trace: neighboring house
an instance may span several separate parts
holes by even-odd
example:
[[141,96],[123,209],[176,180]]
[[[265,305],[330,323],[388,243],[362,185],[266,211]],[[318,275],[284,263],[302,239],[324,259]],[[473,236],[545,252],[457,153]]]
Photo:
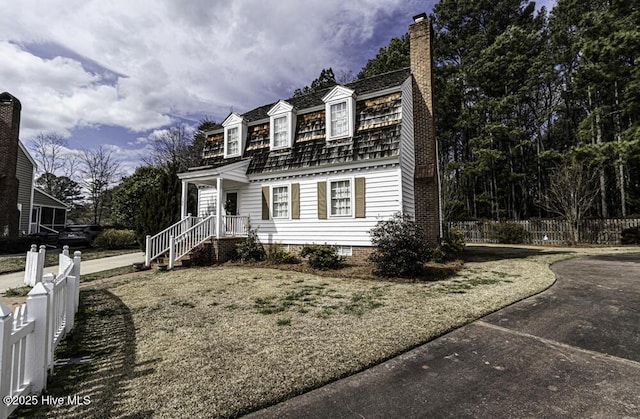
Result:
[[[202,232],[209,225],[220,260],[226,238],[244,234],[248,222],[264,244],[276,243],[296,247],[312,243],[337,245],[343,255],[363,258],[371,249],[370,230],[381,220],[388,219],[397,213],[408,214],[415,218],[431,243],[438,243],[441,234],[436,141],[434,132],[431,63],[431,25],[425,14],[415,17],[410,29],[411,67],[303,96],[277,101],[242,114],[231,113],[219,128],[208,133],[202,165],[179,175],[182,186],[182,221],[163,234],[171,234],[175,242],[195,244],[208,234]],[[198,218],[190,220],[186,213],[187,189],[189,184],[198,185]],[[161,234],[147,245],[148,262],[163,250]],[[183,230],[200,221],[198,237],[190,237]],[[177,245],[172,252],[176,259],[186,251]]]
[[35,162],[19,139],[19,129],[21,105],[17,98],[5,92],[0,94],[0,236],[4,235],[15,236],[37,233],[57,233],[65,227],[68,207],[66,204],[35,187],[34,182],[37,166]]
[[56,234],[62,231],[66,227],[67,221],[67,215],[70,207],[62,201],[47,193],[43,190],[37,187],[33,189],[34,195],[33,204],[31,212],[31,216],[30,233],[52,233]]
[[37,165],[22,143],[18,139],[18,149],[16,171],[16,176],[18,180],[18,185],[17,206],[19,213],[19,235],[30,234],[31,209],[33,208],[35,174]]

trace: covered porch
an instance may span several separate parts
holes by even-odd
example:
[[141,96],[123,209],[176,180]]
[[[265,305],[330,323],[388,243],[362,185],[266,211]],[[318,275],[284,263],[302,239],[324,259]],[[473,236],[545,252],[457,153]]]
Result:
[[189,185],[194,185],[199,189],[196,217],[203,219],[210,216],[215,216],[216,238],[242,235],[246,235],[246,226],[249,221],[249,216],[242,213],[242,204],[239,200],[240,191],[248,185],[249,181],[246,175],[246,171],[249,164],[248,160],[213,169],[203,168],[195,168],[178,175],[182,183],[181,188],[181,220],[189,215],[187,207]]
[[[147,266],[155,259],[164,254],[168,254],[170,270],[174,263],[189,253],[196,247],[208,240],[217,240],[236,237],[243,237],[247,235],[249,224],[249,216],[241,214],[240,190],[248,185],[249,181],[246,175],[247,161],[243,161],[215,169],[197,168],[177,175],[182,182],[181,199],[181,220],[154,236],[147,236],[145,262]],[[190,185],[195,185],[199,188],[198,201],[198,211],[195,216],[187,212],[188,189]],[[209,201],[201,202],[201,190],[206,190],[209,195]]]

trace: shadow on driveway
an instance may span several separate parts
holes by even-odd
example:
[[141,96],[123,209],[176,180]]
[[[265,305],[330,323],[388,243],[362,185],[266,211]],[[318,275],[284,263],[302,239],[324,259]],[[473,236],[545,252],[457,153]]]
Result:
[[540,255],[549,255],[572,254],[572,252],[560,250],[552,251],[532,248],[491,246],[474,245],[465,247],[462,257],[465,262],[482,262],[509,259],[517,259]]

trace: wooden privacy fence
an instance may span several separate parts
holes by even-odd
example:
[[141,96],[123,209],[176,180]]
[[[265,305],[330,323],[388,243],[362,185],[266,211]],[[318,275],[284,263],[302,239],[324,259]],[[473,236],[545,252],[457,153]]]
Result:
[[53,371],[54,359],[54,350],[64,335],[72,329],[79,302],[79,288],[81,253],[77,251],[71,259],[67,245],[59,258],[58,274],[44,274],[39,258],[43,257],[44,249],[38,250],[32,245],[32,250],[27,253],[27,267],[36,266],[32,271],[34,278],[25,273],[25,282],[36,284],[28,294],[26,303],[16,308],[14,312],[0,301],[0,394],[2,398],[0,405],[0,419],[6,419],[25,400],[34,400],[28,398],[39,394],[46,386],[47,376]]
[[[525,234],[523,243],[532,244],[565,244],[571,241],[571,231],[569,223],[565,220],[547,219],[534,219],[536,220],[512,221],[499,222],[493,221],[457,221],[448,223],[448,227],[455,227],[463,232],[465,241],[469,243],[498,243],[494,233],[498,225],[508,223],[522,226]],[[586,219],[581,221],[580,226],[579,242],[585,244],[619,245],[621,237],[621,231],[627,228],[640,226],[640,219],[629,219],[617,218],[615,219]]]

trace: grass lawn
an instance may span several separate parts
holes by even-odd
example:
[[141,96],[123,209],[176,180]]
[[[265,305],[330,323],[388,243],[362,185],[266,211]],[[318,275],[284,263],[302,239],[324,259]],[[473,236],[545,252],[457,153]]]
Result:
[[[117,250],[109,250],[93,248],[87,248],[83,249],[79,249],[82,253],[82,260],[89,260],[131,253],[138,251],[140,251],[136,248]],[[26,252],[22,257],[6,256],[0,256],[0,275],[9,273],[22,271],[25,269],[26,259]],[[62,249],[48,250],[45,259],[45,267],[58,265],[58,256],[62,251]],[[70,254],[71,256],[76,249],[70,249]]]
[[334,271],[332,276],[320,276],[309,273],[262,268],[224,265],[218,267],[177,270],[167,273],[137,272],[88,283],[81,291],[81,306],[75,329],[59,348],[56,359],[67,359],[66,364],[58,367],[47,389],[48,394],[56,396],[90,396],[91,404],[83,406],[60,406],[18,411],[19,415],[61,417],[225,417],[239,415],[280,401],[380,362],[495,310],[545,289],[555,281],[548,266],[553,261],[589,253],[612,253],[614,249],[577,249],[507,248],[484,246],[465,249],[465,267],[451,278],[430,282],[383,281],[340,277],[341,271]]

